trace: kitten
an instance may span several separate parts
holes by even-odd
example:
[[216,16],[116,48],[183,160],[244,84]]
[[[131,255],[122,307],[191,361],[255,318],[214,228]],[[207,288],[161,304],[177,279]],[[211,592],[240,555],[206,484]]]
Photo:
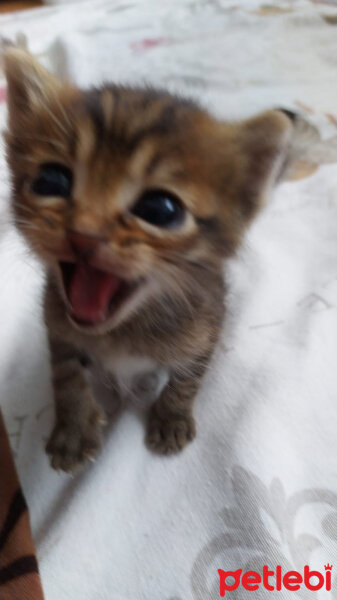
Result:
[[234,253],[247,226],[262,205],[284,164],[293,126],[292,119],[280,110],[270,111],[240,123],[230,124],[218,121],[194,103],[163,91],[108,85],[84,91],[54,78],[29,54],[16,48],[6,52],[5,67],[8,84],[8,110],[7,154],[12,178],[13,213],[18,228],[45,266],[47,275],[44,297],[45,322],[48,330],[56,408],[56,424],[46,448],[54,468],[70,471],[95,454],[100,445],[104,415],[94,398],[80,359],[84,355],[111,375],[116,389],[136,390],[151,379],[150,392],[158,396],[149,411],[146,441],[151,450],[166,454],[180,451],[195,435],[193,402],[219,336],[224,314],[223,260]]

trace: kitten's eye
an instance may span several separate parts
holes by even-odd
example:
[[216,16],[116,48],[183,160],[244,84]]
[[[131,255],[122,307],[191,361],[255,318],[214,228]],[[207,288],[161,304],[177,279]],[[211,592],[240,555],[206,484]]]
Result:
[[55,163],[46,163],[40,166],[40,172],[36,179],[31,183],[31,191],[35,194],[41,196],[55,196],[67,198],[71,195],[72,185],[72,172],[66,166]]
[[168,228],[180,225],[184,214],[184,209],[182,204],[178,198],[171,193],[161,190],[151,190],[144,193],[137,202],[132,211],[133,214],[145,221],[158,227]]

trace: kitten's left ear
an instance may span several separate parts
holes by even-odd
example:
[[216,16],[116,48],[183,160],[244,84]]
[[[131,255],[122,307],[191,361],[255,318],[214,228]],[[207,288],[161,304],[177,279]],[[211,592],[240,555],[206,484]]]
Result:
[[239,153],[241,157],[240,172],[240,183],[242,211],[246,219],[252,217],[264,201],[273,186],[281,177],[286,167],[294,129],[294,118],[292,114],[280,109],[266,112],[244,122],[240,125],[238,133],[239,141]]
[[5,73],[7,80],[7,90],[9,121],[9,127],[13,130],[23,126],[33,113],[50,101],[60,90],[63,84],[46,70],[29,52],[16,48],[10,48],[4,53],[3,60]]

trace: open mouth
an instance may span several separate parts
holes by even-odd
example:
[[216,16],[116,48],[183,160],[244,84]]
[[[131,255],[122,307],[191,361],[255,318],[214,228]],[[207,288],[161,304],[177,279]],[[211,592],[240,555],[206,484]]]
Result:
[[115,313],[132,293],[135,289],[135,285],[129,283],[114,274],[98,269],[83,262],[72,263],[68,262],[59,262],[65,292],[70,306],[70,316],[77,323],[83,325],[92,326],[104,323],[111,316]]

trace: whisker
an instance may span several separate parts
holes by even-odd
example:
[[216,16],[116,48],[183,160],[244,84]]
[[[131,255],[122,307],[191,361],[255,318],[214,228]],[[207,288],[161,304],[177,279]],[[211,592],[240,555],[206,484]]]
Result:
[[189,299],[187,294],[180,283],[177,283],[177,280],[181,274],[179,270],[172,265],[166,268],[164,273],[159,272],[155,274],[161,283],[161,287],[166,290],[170,297],[170,299],[178,308],[182,303],[188,311],[191,318],[193,315],[193,307],[191,302]]
[[208,263],[194,259],[190,259],[189,257],[184,257],[180,254],[174,251],[170,251],[170,257],[164,256],[162,258],[171,265],[171,259],[176,258],[178,262],[182,263],[187,266],[189,265],[198,269],[202,269],[215,274],[218,274],[218,268]]
[[30,223],[17,221],[14,223],[18,225],[21,227],[26,230],[35,231],[41,231],[41,228],[36,225]]
[[35,215],[37,212],[37,210],[32,208],[32,207],[25,205],[21,203],[16,203],[16,206],[22,210],[23,210],[31,214]]
[[36,159],[35,159],[24,153],[16,150],[15,153],[16,158],[23,160],[27,162],[36,166],[37,162]]
[[73,125],[61,102],[58,96],[56,96],[56,98],[57,104],[61,111],[62,115],[70,128],[72,128]]
[[23,140],[27,140],[35,142],[44,142],[52,144],[59,147],[62,150],[66,150],[66,145],[60,141],[54,138],[39,136],[31,136],[23,133],[19,135],[17,135],[13,134],[12,137],[20,141]]
[[67,136],[68,136],[68,133],[66,129],[61,122],[50,109],[47,104],[44,104],[44,108],[54,122],[63,133]]

